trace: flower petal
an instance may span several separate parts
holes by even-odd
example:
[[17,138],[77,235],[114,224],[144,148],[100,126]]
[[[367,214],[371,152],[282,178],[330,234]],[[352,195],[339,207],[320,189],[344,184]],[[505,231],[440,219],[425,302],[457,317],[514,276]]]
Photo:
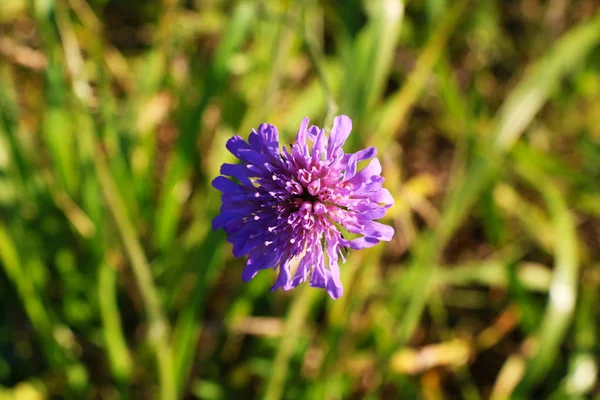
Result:
[[292,280],[288,282],[286,286],[284,286],[284,290],[289,290],[298,286],[299,284],[305,282],[309,275],[312,263],[312,253],[306,253],[300,261],[297,269]]
[[[264,123],[251,132],[247,142],[237,135],[227,141],[226,148],[240,160],[242,164],[222,164],[221,175],[213,180],[213,186],[222,193],[220,214],[212,220],[213,229],[224,228],[228,240],[233,246],[233,255],[237,257],[247,256],[247,261],[241,278],[248,282],[262,269],[274,269],[279,274],[271,290],[281,289],[290,290],[308,279],[311,287],[324,288],[333,299],[339,298],[344,293],[340,275],[339,260],[345,261],[342,248],[362,249],[393,238],[394,228],[374,221],[383,217],[394,200],[389,191],[382,187],[381,165],[375,157],[377,152],[372,146],[352,154],[344,154],[342,147],[352,130],[352,122],[346,115],[335,117],[333,126],[327,138],[323,129],[310,125],[307,118],[302,120],[296,138],[289,151],[285,147],[280,151],[277,127]],[[362,236],[351,240],[344,239],[335,224],[340,224],[351,232]],[[297,269],[292,278],[290,266],[292,258],[300,258]],[[371,159],[367,167],[357,172],[358,162]]]
[[312,151],[312,155],[313,163],[316,164],[321,159],[321,155],[325,154],[326,146],[326,141],[325,132],[322,128],[317,134]]
[[212,182],[212,186],[218,190],[224,193],[233,192],[237,192],[241,191],[240,186],[231,180],[221,176],[215,178]]
[[231,176],[239,180],[243,184],[247,186],[252,186],[252,182],[250,181],[249,177],[255,177],[256,175],[255,173],[244,165],[238,164],[233,164],[225,163],[221,166],[220,173],[223,175]]
[[329,136],[327,157],[329,158],[334,155],[337,150],[341,148],[347,139],[352,129],[352,122],[349,117],[345,115],[341,115],[334,118],[333,126]]
[[307,128],[309,123],[309,119],[307,118],[303,118],[300,125],[296,138],[296,144],[302,147],[306,145],[307,133]]
[[380,240],[369,237],[361,237],[349,241],[348,243],[350,248],[351,248],[355,250],[359,250],[372,247],[380,242]]
[[354,177],[347,181],[350,184],[355,185],[359,185],[363,183],[373,176],[378,176],[382,171],[381,165],[378,159],[374,157],[368,165],[368,166],[359,171]]
[[282,262],[279,267],[279,274],[277,279],[275,283],[269,291],[273,291],[281,287],[285,287],[291,276],[290,269],[290,263],[289,259]]

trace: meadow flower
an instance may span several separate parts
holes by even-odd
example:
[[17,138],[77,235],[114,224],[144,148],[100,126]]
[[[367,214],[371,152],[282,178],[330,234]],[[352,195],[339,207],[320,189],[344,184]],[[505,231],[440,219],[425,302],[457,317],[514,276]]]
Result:
[[[278,277],[272,289],[291,289],[308,279],[312,287],[324,288],[332,298],[339,298],[343,292],[338,261],[344,258],[345,250],[372,247],[380,241],[390,241],[394,233],[393,227],[373,221],[382,217],[394,202],[390,192],[382,187],[381,166],[375,155],[377,149],[370,147],[352,154],[345,154],[342,148],[352,129],[352,121],[344,115],[335,118],[328,138],[324,130],[309,124],[308,118],[303,119],[291,149],[280,149],[277,128],[269,124],[261,124],[257,131],[252,131],[247,142],[237,135],[228,140],[226,147],[243,164],[222,164],[221,174],[235,179],[220,176],[213,180],[213,186],[223,193],[220,213],[213,221],[213,229],[224,228],[229,242],[233,244],[233,253],[235,257],[249,256],[241,278],[247,282],[263,269],[279,269]],[[369,164],[358,172],[358,163],[370,159]]]

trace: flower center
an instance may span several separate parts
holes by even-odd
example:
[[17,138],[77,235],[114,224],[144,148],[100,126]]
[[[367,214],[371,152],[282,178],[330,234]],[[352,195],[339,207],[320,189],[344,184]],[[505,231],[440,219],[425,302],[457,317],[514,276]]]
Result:
[[305,189],[302,194],[299,198],[304,201],[307,201],[314,204],[315,202],[319,200],[317,196],[310,193]]

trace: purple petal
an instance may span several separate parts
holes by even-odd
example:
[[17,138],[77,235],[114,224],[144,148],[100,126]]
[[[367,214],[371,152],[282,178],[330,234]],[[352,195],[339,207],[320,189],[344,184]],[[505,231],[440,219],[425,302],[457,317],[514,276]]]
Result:
[[327,252],[329,259],[329,266],[330,276],[326,287],[327,291],[332,298],[335,299],[339,298],[343,293],[343,288],[340,277],[340,271],[338,263],[338,257],[337,253],[338,244],[338,240],[337,235],[334,239],[328,240],[327,245]]
[[249,281],[256,276],[259,270],[257,266],[254,264],[247,263],[245,267],[242,272],[242,279],[245,283]]
[[335,152],[337,150],[343,146],[349,135],[352,129],[352,122],[349,117],[342,115],[334,118],[334,122],[329,137],[327,157],[330,158]]
[[395,233],[394,229],[390,226],[374,221],[365,222],[363,231],[365,235],[371,237],[376,238],[380,240],[386,241],[390,241]]
[[249,255],[247,263],[245,268],[242,273],[242,280],[246,282],[253,278],[257,272],[261,270],[274,268],[277,262],[277,255],[275,252],[265,253],[262,248],[254,251]]
[[319,133],[322,129],[314,125],[313,125],[309,127],[307,131],[308,137],[313,143],[315,142],[317,137]]
[[325,153],[326,141],[325,132],[322,128],[317,135],[315,141],[312,151],[312,154],[313,162],[320,160],[321,156],[321,155]]
[[288,282],[286,286],[284,286],[284,290],[289,290],[296,287],[307,279],[310,272],[312,261],[311,253],[306,253],[299,263],[298,268],[292,280]]
[[245,212],[224,211],[212,220],[212,230],[216,230],[225,226],[243,217]]
[[349,241],[348,243],[349,247],[355,250],[359,250],[372,247],[380,242],[380,240],[369,237],[361,237]]
[[278,151],[279,147],[279,139],[278,132],[277,128],[273,125],[269,124],[261,124],[259,127],[258,132],[263,138],[266,145],[270,150]]
[[388,208],[394,204],[394,199],[389,190],[386,189],[382,189],[370,197],[370,200],[374,202],[379,203],[385,204]]
[[223,175],[231,176],[239,180],[243,184],[247,186],[252,186],[252,182],[249,179],[249,177],[256,177],[255,173],[244,165],[238,164],[231,164],[225,163],[221,166],[220,173]]
[[353,154],[351,154],[346,166],[345,171],[344,180],[347,180],[355,176],[357,169],[357,157]]
[[243,256],[247,254],[253,250],[259,248],[264,248],[264,238],[259,237],[248,240],[243,238],[238,238],[242,240],[230,241],[233,244],[233,248],[232,252],[234,256],[238,258]]
[[370,162],[367,167],[364,168],[348,181],[351,184],[357,185],[365,181],[375,175],[379,175],[382,171],[381,165],[378,159],[374,158]]
[[277,252],[274,251],[265,253],[264,248],[260,248],[254,250],[249,254],[247,264],[251,264],[255,266],[259,270],[271,269],[275,268],[281,255]]
[[265,151],[275,157],[278,157],[279,149],[278,132],[276,127],[272,125],[264,123],[260,125],[258,129],[258,133],[254,131],[250,134],[249,139],[249,143],[255,151]]
[[307,128],[309,123],[309,119],[307,118],[303,118],[301,122],[300,127],[297,133],[296,140],[297,145],[301,146],[302,148],[305,144],[306,146],[307,134]]
[[376,148],[372,147],[367,148],[359,151],[353,154],[356,156],[356,157],[358,161],[362,161],[370,159],[376,156],[377,152]]
[[326,288],[328,280],[328,271],[325,267],[324,262],[324,258],[323,253],[321,248],[316,245],[313,249],[313,269],[311,275],[310,282],[310,286],[320,288]]
[[291,276],[290,269],[290,264],[289,260],[285,260],[280,265],[279,270],[279,274],[277,279],[270,291],[273,291],[277,289],[286,285],[289,280]]
[[326,286],[326,290],[332,299],[337,299],[343,295],[343,286],[339,283],[337,282],[333,279],[329,279],[329,280]]
[[212,181],[212,186],[216,189],[224,193],[231,192],[237,192],[241,191],[241,190],[240,186],[231,180],[226,178],[222,176],[219,176]]
[[[356,249],[370,247],[383,240],[390,241],[395,229],[375,221],[383,216],[394,200],[390,193],[382,187],[381,166],[372,147],[350,154],[344,154],[342,147],[352,130],[352,121],[346,116],[337,116],[328,138],[320,127],[310,126],[307,118],[302,120],[296,138],[289,151],[285,148],[280,150],[277,127],[264,123],[251,132],[246,143],[240,136],[233,136],[226,144],[227,149],[240,160],[241,164],[222,164],[221,175],[213,181],[213,186],[221,192],[221,213],[212,220],[213,229],[224,228],[228,240],[233,246],[233,255],[237,257],[248,256],[241,278],[247,282],[263,269],[277,269],[278,276],[271,290],[281,289],[290,290],[308,279],[311,286],[325,289],[332,298],[339,298],[343,293],[338,260],[345,261],[342,251],[344,247]],[[350,232],[362,236],[352,240],[344,239],[335,224],[341,224]],[[301,258],[293,278],[290,271],[290,261],[296,257]],[[358,171],[358,162],[373,159],[366,168]]]
[[226,142],[226,148],[235,156],[239,158],[239,153],[240,151],[245,149],[246,150],[250,149],[250,147],[239,135],[235,135]]
[[382,218],[385,214],[388,208],[387,207],[383,207],[375,203],[368,203],[362,202],[352,209],[358,212],[358,218],[361,220],[374,220]]

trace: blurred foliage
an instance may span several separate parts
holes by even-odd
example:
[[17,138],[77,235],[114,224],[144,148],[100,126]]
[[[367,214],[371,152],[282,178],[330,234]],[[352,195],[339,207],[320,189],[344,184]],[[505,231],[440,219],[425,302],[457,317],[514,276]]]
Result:
[[[600,398],[597,333],[600,274],[600,16],[596,0],[456,0],[316,2],[266,1],[2,0],[0,8],[0,398],[189,398],[212,399],[247,398],[285,399],[408,398]],[[266,271],[247,284],[240,282],[243,260],[234,260],[223,233],[209,227],[219,208],[219,195],[209,184],[223,162],[234,160],[223,145],[232,134],[246,135],[264,120],[279,126],[283,144],[291,142],[302,116],[327,126],[335,113],[350,115],[355,127],[346,150],[377,146],[387,184],[397,201],[386,218],[398,231],[393,242],[351,254],[342,271],[346,295],[337,301],[305,286],[290,292],[267,292],[276,275]]]

